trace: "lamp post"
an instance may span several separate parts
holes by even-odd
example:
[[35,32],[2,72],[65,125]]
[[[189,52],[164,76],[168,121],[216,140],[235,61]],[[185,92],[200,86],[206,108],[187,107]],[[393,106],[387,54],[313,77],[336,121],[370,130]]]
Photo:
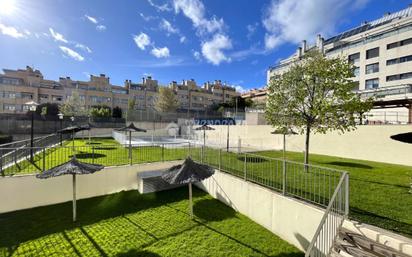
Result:
[[[74,151],[74,139],[75,133],[73,130],[72,135],[72,141],[73,153]],[[72,123],[72,126],[74,126],[74,120],[75,120],[74,116],[71,116],[70,119]]]
[[[60,130],[62,130],[62,125],[64,116],[63,113],[58,113],[58,117],[60,121]],[[62,146],[62,133],[60,133],[60,146]]]
[[229,152],[229,120],[227,120],[227,152]]
[[27,102],[26,105],[29,106],[29,110],[31,113],[31,133],[30,150],[30,160],[33,164],[33,156],[34,138],[34,114],[37,108],[38,105],[39,104],[33,101],[29,101],[31,102]]

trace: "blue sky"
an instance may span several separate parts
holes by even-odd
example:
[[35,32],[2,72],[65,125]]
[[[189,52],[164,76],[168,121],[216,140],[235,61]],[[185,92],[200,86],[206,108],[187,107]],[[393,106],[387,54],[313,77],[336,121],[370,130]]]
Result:
[[306,39],[313,42],[316,34],[320,33],[326,38],[338,32],[357,26],[362,22],[379,18],[386,12],[393,12],[407,7],[410,1],[404,0],[241,0],[232,1],[212,0],[69,0],[0,0],[0,67],[15,69],[29,65],[41,70],[45,78],[57,80],[61,76],[69,76],[76,80],[87,80],[89,75],[104,73],[111,78],[112,84],[122,85],[125,79],[140,81],[143,76],[151,75],[162,84],[166,84],[173,80],[195,79],[198,84],[219,79],[242,89],[257,88],[265,84],[266,78],[265,71],[271,65],[293,53],[301,40]]

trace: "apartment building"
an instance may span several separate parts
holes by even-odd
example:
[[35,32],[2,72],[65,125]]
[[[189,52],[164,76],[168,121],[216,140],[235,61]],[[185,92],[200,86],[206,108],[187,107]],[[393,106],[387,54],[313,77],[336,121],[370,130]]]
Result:
[[[357,85],[355,89],[358,93],[367,96],[376,95],[375,108],[385,108],[385,112],[389,110],[402,114],[412,124],[412,6],[409,7],[394,13],[387,13],[382,17],[373,21],[363,23],[359,26],[324,40],[319,34],[317,37],[314,45],[309,45],[305,39],[300,46],[289,58],[282,60],[276,65],[268,69],[267,74],[267,82],[269,83],[271,77],[275,74],[281,74],[289,69],[292,64],[300,60],[308,50],[316,50],[322,52],[328,57],[334,57],[339,56],[345,58],[356,67],[354,72],[355,76],[353,79]],[[246,96],[252,99],[256,96],[251,94]],[[260,98],[265,97],[260,94]]]
[[[2,70],[4,74],[0,74],[0,113],[25,113],[28,109],[27,102],[34,101],[40,103],[54,103],[61,104],[72,95],[73,90],[76,90],[87,108],[98,105],[104,105],[112,108],[119,107],[127,111],[129,99],[135,99],[135,109],[145,110],[146,109],[154,109],[158,93],[159,85],[158,81],[153,79],[149,76],[142,79],[141,83],[134,83],[130,80],[125,80],[124,86],[111,85],[110,78],[103,74],[97,76],[91,75],[89,81],[83,81],[73,80],[69,77],[62,77],[57,81],[49,80],[45,79],[40,71],[27,66],[26,69],[11,70],[7,69]],[[207,83],[202,87],[198,87],[193,79],[178,85],[175,81],[168,85],[173,88],[181,104],[180,109],[203,110],[213,103],[223,103],[238,95],[234,88],[224,85],[219,80],[213,84]]]

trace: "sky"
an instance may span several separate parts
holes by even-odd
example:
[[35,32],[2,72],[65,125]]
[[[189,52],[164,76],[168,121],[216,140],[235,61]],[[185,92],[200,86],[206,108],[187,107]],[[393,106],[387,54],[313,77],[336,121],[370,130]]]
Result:
[[311,44],[315,42],[316,35],[320,33],[325,39],[335,34],[360,25],[364,21],[369,21],[382,17],[385,12],[393,12],[406,8],[411,1],[405,0],[234,0],[117,0],[0,0],[0,68],[14,69],[23,68],[28,65],[40,70],[46,79],[58,80],[59,77],[70,77],[75,80],[88,80],[90,74],[106,74],[113,85],[123,85],[126,78],[136,82],[141,82],[143,76],[150,75],[164,85],[174,80],[195,79],[199,85],[207,81],[221,80],[241,91],[264,86],[266,82],[266,69],[294,53],[302,40],[306,39]]

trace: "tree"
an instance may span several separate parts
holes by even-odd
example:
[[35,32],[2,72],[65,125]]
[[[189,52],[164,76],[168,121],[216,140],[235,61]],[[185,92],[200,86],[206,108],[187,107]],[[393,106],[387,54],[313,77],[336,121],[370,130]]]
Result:
[[86,109],[84,101],[82,101],[77,90],[73,90],[72,93],[60,107],[60,112],[66,116],[82,116],[87,115],[87,109]]
[[180,105],[180,104],[175,94],[171,88],[165,87],[160,87],[159,90],[159,94],[156,103],[155,107],[157,111],[162,112],[174,112]]
[[107,106],[101,105],[97,105],[99,106],[93,106],[90,111],[90,115],[93,117],[111,117],[111,109]]
[[305,164],[309,164],[309,141],[311,133],[325,133],[329,131],[337,130],[343,133],[355,129],[357,124],[356,120],[366,112],[372,108],[371,99],[362,100],[359,95],[352,91],[355,87],[355,83],[350,79],[353,75],[354,67],[343,58],[339,57],[333,58],[327,58],[318,52],[308,52],[302,60],[292,66],[289,71],[271,78],[268,88],[268,96],[266,106],[266,117],[269,123],[277,129],[285,131],[291,128],[297,129],[300,134],[305,133]]
[[36,111],[36,112],[38,115],[47,116],[53,116],[57,117],[57,115],[59,112],[59,105],[55,103],[43,103],[39,105],[38,104]]
[[122,109],[119,107],[117,106],[113,108],[112,115],[113,118],[122,118]]
[[232,97],[228,104],[228,107],[232,108],[236,108],[237,105],[238,110],[245,110],[246,107],[250,107],[253,105],[253,101],[250,99],[246,99],[240,96]]

